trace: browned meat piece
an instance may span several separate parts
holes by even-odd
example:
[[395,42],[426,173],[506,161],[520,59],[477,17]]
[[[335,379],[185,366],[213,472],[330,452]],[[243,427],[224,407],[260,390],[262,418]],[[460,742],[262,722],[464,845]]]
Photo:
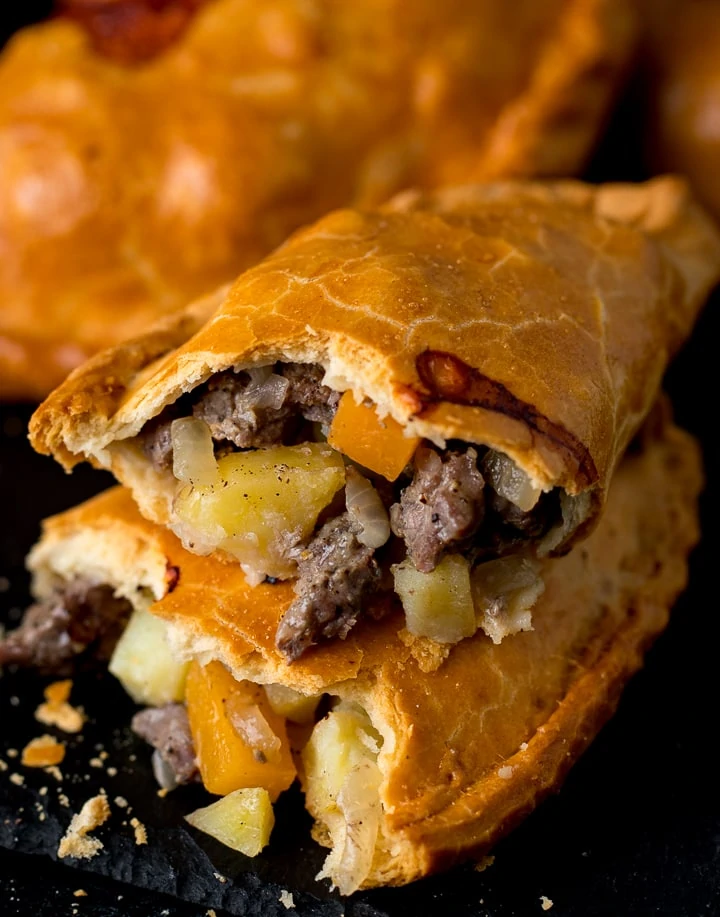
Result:
[[182,704],[173,703],[160,707],[150,707],[133,716],[132,730],[157,750],[153,758],[154,771],[160,785],[167,789],[171,789],[177,785],[192,782],[199,777],[186,709]]
[[289,382],[288,403],[298,407],[302,416],[307,420],[327,424],[331,423],[335,415],[341,394],[322,384],[324,373],[323,367],[313,364],[291,364],[282,365],[282,374]]
[[253,379],[248,373],[227,371],[212,377],[208,382],[203,393],[193,406],[193,415],[207,424],[215,441],[230,441],[240,449],[273,444],[282,441],[286,429],[295,413],[286,402],[289,385],[282,377],[273,375],[274,383]]
[[472,536],[478,529],[484,519],[484,480],[477,467],[477,453],[472,447],[463,452],[450,451],[439,454],[434,448],[422,447],[417,450],[414,460],[414,476],[411,484],[402,491],[400,502],[391,506],[391,523],[393,532],[405,540],[409,557],[417,569],[423,572],[431,572],[437,565],[446,549]]
[[90,649],[97,658],[109,658],[132,610],[130,603],[125,599],[116,597],[111,587],[104,585],[95,585],[82,580],[77,580],[45,601],[28,608],[19,627],[0,642],[0,664],[16,664],[58,671],[63,670],[77,654]]
[[173,453],[171,435],[171,424],[174,417],[163,413],[145,426],[139,437],[142,449],[155,468],[159,471],[172,470]]
[[[265,367],[246,372],[225,371],[214,376],[192,393],[192,414],[207,423],[214,440],[219,443],[231,443],[239,449],[252,448],[284,442],[297,431],[301,419],[329,424],[335,413],[341,395],[322,384],[323,368],[312,364],[279,364],[274,371]],[[145,427],[139,437],[142,448],[157,470],[164,471],[172,468],[172,446],[170,428],[173,419],[190,414],[188,403],[183,399],[181,404],[171,405]]]
[[344,638],[362,613],[362,600],[377,588],[380,578],[380,570],[373,556],[374,551],[357,540],[359,528],[346,513],[326,523],[298,558],[298,579],[294,587],[298,597],[286,612],[279,624],[276,635],[276,645],[290,662],[298,659],[307,648],[322,639],[337,637]]
[[492,488],[488,488],[486,492],[486,498],[488,506],[497,517],[500,524],[512,527],[526,539],[534,539],[544,535],[554,517],[549,500],[541,498],[533,509],[526,512],[492,490]]

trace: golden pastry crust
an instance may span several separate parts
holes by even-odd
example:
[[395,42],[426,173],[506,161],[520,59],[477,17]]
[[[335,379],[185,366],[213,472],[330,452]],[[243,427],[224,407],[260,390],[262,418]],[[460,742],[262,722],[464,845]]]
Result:
[[[696,498],[702,483],[698,448],[690,436],[669,425],[646,438],[640,449],[625,458],[614,479],[606,511],[594,534],[564,558],[544,561],[545,592],[533,611],[534,630],[507,639],[498,646],[480,634],[457,645],[435,672],[421,672],[410,647],[397,637],[402,615],[392,615],[379,623],[361,624],[343,641],[315,648],[288,667],[274,645],[275,625],[293,595],[287,583],[250,589],[237,568],[188,554],[171,535],[140,517],[127,491],[116,489],[46,523],[43,539],[30,557],[40,595],[47,591],[55,573],[84,568],[127,592],[137,588],[137,559],[143,557],[146,587],[156,583],[154,612],[170,622],[178,647],[194,657],[222,660],[238,678],[285,684],[310,695],[322,691],[358,702],[367,710],[384,740],[379,762],[382,773],[383,834],[393,846],[393,857],[379,850],[366,885],[403,884],[468,857],[480,855],[561,782],[567,770],[612,713],[623,685],[641,664],[644,650],[666,624],[670,607],[687,580],[687,554],[698,538]],[[165,578],[170,567],[180,574]]]
[[283,247],[240,277],[212,319],[177,350],[148,365],[129,362],[126,354],[142,352],[140,344],[124,345],[83,366],[41,406],[31,421],[31,438],[38,451],[53,453],[67,468],[86,457],[110,470],[132,490],[142,512],[154,521],[168,522],[175,482],[170,474],[157,474],[132,440],[147,420],[218,371],[280,360],[322,364],[328,385],[369,398],[413,433],[441,443],[450,438],[482,443],[510,455],[539,487],[558,487],[581,498],[573,524],[544,548],[562,550],[587,531],[599,512],[615,465],[655,399],[668,359],[686,335],[720,268],[720,237],[677,179],[665,178],[641,186],[515,183],[466,186],[425,195],[403,194],[377,211],[338,211],[293,236]]
[[658,169],[672,169],[687,175],[699,199],[716,217],[720,217],[720,139],[717,128],[720,107],[720,6],[711,0],[643,0],[640,4],[646,24],[646,85],[649,116],[647,149],[650,161]]
[[633,45],[634,19],[627,0],[451,0],[445,3],[390,0],[341,5],[325,0],[214,0],[201,6],[173,44],[142,65],[123,66],[97,53],[81,24],[61,18],[18,33],[0,59],[0,398],[40,397],[90,354],[140,332],[154,317],[173,311],[256,261],[298,226],[341,204],[375,204],[400,189],[510,175],[571,173],[581,167]]

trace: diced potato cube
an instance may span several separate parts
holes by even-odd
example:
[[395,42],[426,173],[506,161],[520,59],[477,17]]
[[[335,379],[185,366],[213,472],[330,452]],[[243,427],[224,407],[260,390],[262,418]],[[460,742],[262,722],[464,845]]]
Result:
[[471,591],[469,564],[465,558],[459,555],[447,555],[431,573],[418,572],[409,560],[392,567],[396,592],[400,597],[405,612],[407,629],[411,634],[429,638],[439,643],[456,643],[474,633],[477,627]]
[[116,676],[130,696],[138,703],[155,706],[183,700],[185,683],[189,664],[177,660],[171,651],[167,639],[167,626],[165,622],[144,609],[138,608],[134,612],[113,653],[109,666],[110,673]]
[[195,828],[215,838],[225,845],[250,857],[256,856],[268,843],[274,823],[274,815],[269,794],[266,789],[254,787],[236,790],[209,806],[198,809],[186,816],[186,820]]
[[545,587],[541,577],[539,564],[532,560],[515,555],[488,561],[479,565],[473,570],[471,578],[473,598],[480,627],[498,645],[505,637],[524,631],[532,630],[532,609]]
[[213,662],[204,667],[193,661],[187,677],[186,696],[189,723],[203,784],[210,792],[225,795],[239,788],[260,787],[267,789],[273,800],[293,782],[296,774],[283,718],[274,713],[261,686],[245,681],[237,681],[220,662]]
[[228,454],[218,461],[219,483],[208,486],[185,486],[177,494],[174,509],[181,526],[176,531],[188,545],[195,538],[199,544],[225,549],[260,580],[263,576],[288,577],[294,573],[294,565],[287,560],[287,548],[306,539],[313,530],[319,514],[345,482],[345,471],[342,456],[326,444],[307,443],[297,446],[279,446]]
[[321,695],[305,695],[288,687],[278,684],[264,685],[269,704],[275,713],[295,723],[302,724],[307,724],[311,722],[320,699]]
[[309,791],[316,794],[316,803],[322,811],[329,811],[335,808],[337,799],[343,784],[353,769],[361,763],[368,760],[375,761],[381,744],[381,738],[372,725],[366,712],[356,705],[348,702],[342,702],[315,726],[310,739],[302,753],[303,762]]

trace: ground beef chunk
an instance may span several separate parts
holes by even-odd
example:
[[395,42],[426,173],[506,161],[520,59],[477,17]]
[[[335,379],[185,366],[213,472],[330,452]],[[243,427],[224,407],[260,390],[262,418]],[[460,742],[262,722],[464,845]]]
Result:
[[302,416],[307,420],[329,425],[333,420],[341,396],[340,393],[322,384],[324,371],[321,366],[313,364],[301,364],[291,363],[282,366],[282,374],[289,382],[288,403],[298,407]]
[[289,662],[297,660],[308,647],[322,639],[337,637],[344,638],[362,613],[362,600],[377,588],[380,578],[380,569],[373,556],[374,551],[356,540],[360,529],[346,513],[326,523],[307,547],[298,553],[298,579],[294,587],[298,597],[284,615],[277,629],[276,644]]
[[281,441],[295,414],[287,402],[288,384],[285,388],[285,393],[280,392],[279,407],[264,403],[262,384],[256,384],[248,373],[227,371],[213,376],[208,382],[203,392],[193,406],[193,415],[207,423],[214,441],[229,441],[239,448],[247,448],[268,445]]
[[133,731],[156,749],[156,752],[170,774],[158,774],[158,766],[154,767],[160,784],[169,789],[173,785],[186,784],[199,778],[194,748],[185,707],[178,703],[171,703],[160,707],[147,708],[134,716],[132,722]]
[[277,364],[272,373],[273,379],[268,387],[267,381],[271,374],[270,366],[249,373],[228,371],[216,374],[191,394],[192,407],[185,401],[182,408],[172,404],[144,428],[139,437],[144,452],[158,471],[172,469],[172,448],[170,428],[173,419],[190,413],[207,423],[214,440],[221,444],[231,443],[241,449],[270,445],[291,440],[295,437],[303,420],[328,424],[332,422],[340,397],[339,393],[322,384],[323,368],[315,364]]
[[554,524],[560,522],[561,514],[557,493],[553,491],[542,494],[535,507],[526,513],[488,487],[485,491],[486,501],[486,515],[484,524],[467,552],[468,558],[473,562],[486,560],[507,555],[542,538]]
[[173,459],[173,453],[171,435],[171,424],[174,417],[168,416],[163,412],[160,416],[147,423],[139,435],[140,443],[144,453],[157,471],[168,471],[172,469]]
[[549,502],[541,498],[533,509],[529,511],[524,511],[488,487],[486,493],[487,503],[489,508],[500,524],[510,527],[523,535],[527,539],[534,539],[543,535],[548,528],[550,513]]
[[411,484],[402,491],[400,502],[391,506],[391,525],[394,533],[405,540],[408,554],[418,571],[430,572],[436,567],[447,548],[472,536],[482,523],[484,515],[484,480],[477,467],[477,453],[472,447],[463,452],[451,451],[440,453],[433,448],[422,447],[417,450],[414,460],[414,476]]
[[126,599],[116,597],[111,587],[106,585],[94,585],[82,580],[76,580],[46,600],[29,607],[20,626],[0,642],[0,664],[15,664],[37,667],[57,672],[70,668],[70,663],[76,655],[90,649],[96,658],[109,658],[133,608]]

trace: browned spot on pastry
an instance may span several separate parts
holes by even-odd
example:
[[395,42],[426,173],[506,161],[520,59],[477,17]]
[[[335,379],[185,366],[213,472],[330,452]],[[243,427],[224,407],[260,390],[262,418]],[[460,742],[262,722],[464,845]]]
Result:
[[166,565],[165,581],[166,581],[167,590],[166,594],[172,593],[178,584],[180,577],[180,567],[173,565],[168,561]]
[[95,50],[102,55],[122,64],[133,64],[147,60],[161,53],[179,38],[188,26],[197,10],[209,0],[61,0],[59,5],[61,13],[79,23],[88,34]]
[[416,358],[416,366],[420,378],[430,394],[420,396],[426,408],[440,401],[479,407],[500,413],[525,423],[528,427],[548,440],[557,448],[565,453],[578,467],[578,484],[585,488],[598,480],[597,470],[588,450],[575,436],[559,424],[549,420],[530,405],[517,398],[501,383],[494,381],[453,355],[438,351],[427,350]]

